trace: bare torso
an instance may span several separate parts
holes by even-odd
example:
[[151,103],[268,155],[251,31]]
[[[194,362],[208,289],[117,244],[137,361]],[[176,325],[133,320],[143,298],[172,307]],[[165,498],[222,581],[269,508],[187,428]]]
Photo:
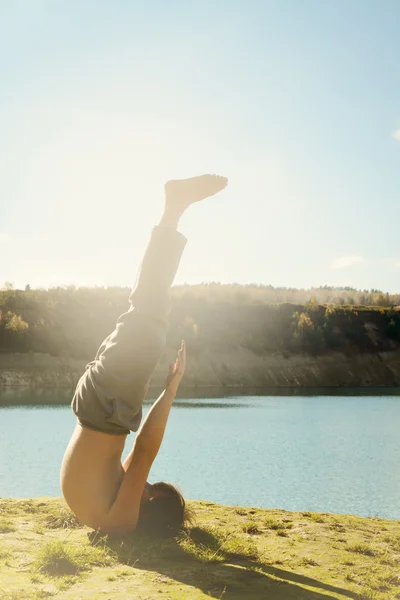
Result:
[[60,478],[61,488],[66,501],[71,509],[83,523],[95,529],[101,528],[105,522],[106,516],[116,497],[125,473],[121,463],[121,457],[126,439],[126,435],[112,435],[95,431],[77,424],[67,448],[63,459]]

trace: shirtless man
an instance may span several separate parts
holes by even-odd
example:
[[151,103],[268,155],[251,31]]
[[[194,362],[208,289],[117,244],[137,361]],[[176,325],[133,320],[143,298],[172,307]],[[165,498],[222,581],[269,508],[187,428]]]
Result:
[[[181,529],[185,519],[185,502],[179,491],[169,483],[160,482],[152,485],[147,482],[150,469],[160,447],[171,407],[185,370],[186,350],[183,341],[176,361],[170,368],[165,389],[153,405],[140,427],[142,407],[152,373],[165,348],[169,308],[169,290],[176,273],[186,240],[177,230],[180,217],[190,205],[216,193],[226,187],[228,179],[214,175],[205,175],[189,179],[169,181],[165,186],[165,209],[159,225],[154,229],[141,266],[136,284],[130,296],[130,309],[119,317],[115,329],[101,344],[94,361],[88,364],[77,386],[71,407],[77,416],[77,423],[63,459],[60,478],[62,492],[70,508],[84,524],[107,533],[123,533],[138,530],[161,536],[174,535]],[[126,439],[130,431],[138,431],[132,449],[125,461],[120,463]]]

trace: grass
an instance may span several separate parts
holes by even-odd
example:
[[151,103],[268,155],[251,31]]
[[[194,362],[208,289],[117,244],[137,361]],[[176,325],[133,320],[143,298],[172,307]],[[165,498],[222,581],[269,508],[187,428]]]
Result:
[[312,520],[313,522],[318,523],[323,523],[327,520],[325,518],[322,514],[318,513],[315,513],[305,512],[301,514],[303,515],[302,516],[306,517]]
[[348,551],[363,554],[367,556],[375,556],[379,553],[378,549],[377,549],[373,547],[369,544],[361,542],[357,542],[350,545],[346,548]]
[[277,535],[281,537],[288,537],[289,535],[285,529],[282,529],[280,528],[276,530],[276,535]]
[[242,531],[251,535],[256,535],[261,533],[261,529],[260,531],[258,524],[253,520],[249,520],[242,525]]
[[11,552],[0,547],[0,561],[4,561],[8,559],[11,555]]
[[170,600],[206,600],[211,598],[229,600],[256,600],[267,597],[271,600],[321,600],[327,598],[342,600],[400,600],[400,522],[325,514],[303,513],[221,506],[207,502],[189,502],[190,507],[196,512],[196,524],[173,540],[150,541],[138,536],[102,536],[81,525],[60,499],[14,500],[0,499],[0,522],[3,528],[0,534],[0,600],[18,600],[52,598],[63,600],[112,598],[122,600],[128,597],[153,599],[158,597]]
[[314,559],[309,557],[303,557],[305,558],[301,559],[300,564],[307,566],[318,566],[319,563]]
[[396,552],[400,553],[400,533],[395,534],[391,536],[389,535],[385,535],[384,540],[387,543],[391,546],[394,552]]
[[114,562],[109,552],[103,547],[98,547],[85,544],[77,546],[59,539],[54,539],[42,545],[37,553],[33,566],[35,570],[55,576],[76,575],[80,572],[87,570],[94,566],[109,566]]
[[268,517],[264,522],[266,527],[269,529],[273,530],[277,530],[291,529],[293,525],[292,521],[288,519],[279,520],[275,518],[271,517]]
[[4,518],[0,518],[0,533],[8,533],[12,532],[16,530],[16,528],[13,522],[9,519],[2,517]]
[[69,529],[80,528],[82,525],[72,511],[67,508],[54,507],[49,509],[43,519],[43,525],[49,529]]

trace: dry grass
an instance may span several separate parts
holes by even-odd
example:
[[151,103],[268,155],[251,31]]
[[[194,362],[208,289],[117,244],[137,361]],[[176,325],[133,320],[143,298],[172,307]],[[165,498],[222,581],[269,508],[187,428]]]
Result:
[[81,526],[60,499],[19,501],[2,499],[0,503],[0,511],[3,530],[0,534],[0,600],[21,600],[53,597],[63,600],[111,598],[121,600],[130,597],[204,600],[211,598],[233,600],[259,600],[267,596],[270,600],[319,600],[323,598],[385,600],[400,599],[400,522],[333,515],[228,507],[205,502],[191,502],[190,506],[196,511],[198,523],[173,540],[151,541],[135,536],[102,536]]
[[8,518],[2,517],[0,519],[0,533],[8,533],[12,532],[16,530],[16,528],[12,520]]

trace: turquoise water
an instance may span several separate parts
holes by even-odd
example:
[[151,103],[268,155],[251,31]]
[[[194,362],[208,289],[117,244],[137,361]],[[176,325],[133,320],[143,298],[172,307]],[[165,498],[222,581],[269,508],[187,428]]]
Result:
[[[342,513],[400,519],[400,396],[327,396],[285,396],[243,397],[176,401],[171,414],[163,444],[151,471],[150,482],[164,479],[177,483],[187,498],[202,499],[227,504]],[[75,418],[68,406],[33,406],[24,403],[39,399],[28,392],[0,392],[0,497],[60,496],[59,469],[63,454],[75,423]],[[46,395],[47,400],[66,402],[58,390]],[[132,433],[127,440],[126,455],[134,438]]]

